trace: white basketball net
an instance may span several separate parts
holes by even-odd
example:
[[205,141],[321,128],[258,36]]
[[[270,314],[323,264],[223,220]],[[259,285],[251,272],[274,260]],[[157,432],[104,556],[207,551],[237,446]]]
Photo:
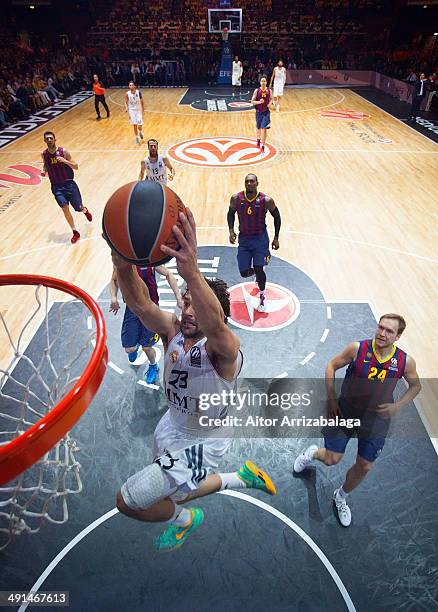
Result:
[[[84,337],[81,347],[72,358],[70,353],[71,343],[65,331],[69,305],[76,303],[85,317],[89,312],[78,300],[70,299],[62,303],[56,302],[50,310],[49,292],[61,294],[65,298],[66,294],[52,290],[41,285],[26,287],[29,291],[34,291],[36,303],[34,310],[27,320],[16,342],[12,337],[4,317],[0,310],[0,342],[5,343],[8,338],[16,359],[8,371],[0,369],[0,447],[16,438],[48,413],[62,398],[79,378],[84,368],[83,362],[89,360],[96,331],[88,331],[84,320]],[[6,547],[14,536],[24,533],[37,533],[45,521],[58,524],[65,523],[68,519],[67,496],[81,492],[80,464],[76,458],[76,453],[80,450],[75,441],[67,433],[53,448],[30,468],[15,479],[0,488],[0,550]],[[43,318],[44,340],[42,350],[38,349],[38,354],[24,354],[23,340],[32,322],[37,323],[39,318]],[[66,365],[59,365],[59,356],[54,360],[54,354],[59,352],[62,344],[68,356]]]

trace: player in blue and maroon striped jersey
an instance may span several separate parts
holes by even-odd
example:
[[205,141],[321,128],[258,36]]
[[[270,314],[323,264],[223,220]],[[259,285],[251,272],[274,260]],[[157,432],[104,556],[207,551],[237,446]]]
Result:
[[281,219],[279,211],[273,199],[265,194],[258,191],[258,180],[256,174],[248,174],[245,178],[245,190],[236,194],[231,197],[227,218],[229,230],[229,241],[234,245],[237,237],[234,231],[234,219],[237,211],[239,223],[239,243],[237,256],[240,274],[245,278],[255,274],[260,291],[260,302],[258,308],[259,313],[265,311],[265,297],[266,275],[263,269],[270,261],[269,238],[266,227],[266,215],[268,210],[274,218],[275,235],[271,245],[273,250],[279,250],[279,233],[281,225]]
[[[349,440],[356,434],[358,438],[358,450],[355,464],[347,472],[344,484],[334,492],[334,503],[340,523],[347,528],[351,522],[351,511],[346,502],[347,495],[360,484],[372,467],[374,462],[383,449],[390,425],[390,418],[415,398],[421,389],[414,359],[395,345],[406,327],[405,319],[398,314],[388,313],[380,318],[374,338],[350,343],[345,349],[328,363],[325,374],[329,417],[338,423],[324,428],[325,448],[319,448],[315,445],[310,446],[295,459],[294,472],[301,472],[316,459],[328,466],[335,465],[342,459]],[[334,387],[335,371],[348,366],[341,390],[340,398],[336,399]],[[401,377],[407,381],[408,387],[395,402],[393,394],[397,383]],[[360,419],[360,426],[351,428],[338,424],[340,419]]]
[[[122,346],[127,354],[129,362],[134,365],[139,355],[139,350],[141,346],[149,361],[149,366],[145,374],[147,384],[156,384],[160,367],[156,361],[156,352],[153,346],[159,341],[159,336],[153,331],[146,328],[138,317],[126,305],[121,332]],[[151,301],[158,305],[159,298],[156,275],[156,271],[166,279],[174,294],[178,308],[182,309],[183,301],[176,279],[168,268],[163,265],[154,267],[136,268],[138,274],[147,287]],[[116,314],[120,308],[117,297],[119,287],[115,267],[113,270],[110,285],[111,301],[109,311]]]
[[82,203],[82,198],[78,186],[74,180],[74,170],[78,170],[78,165],[72,158],[70,154],[66,149],[56,146],[56,141],[55,134],[49,130],[44,133],[44,140],[48,148],[42,152],[43,166],[42,177],[48,174],[51,184],[51,189],[59,206],[60,206],[69,225],[73,233],[71,240],[72,244],[76,242],[80,239],[80,234],[75,227],[74,221],[69,208],[70,203],[75,211],[84,213],[88,221],[92,222],[92,215]]

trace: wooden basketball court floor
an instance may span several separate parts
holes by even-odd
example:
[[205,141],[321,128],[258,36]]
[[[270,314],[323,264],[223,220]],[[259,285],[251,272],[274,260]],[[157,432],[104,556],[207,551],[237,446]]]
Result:
[[[210,252],[225,253],[228,242],[226,215],[230,195],[242,189],[247,172],[257,173],[260,190],[274,197],[282,216],[279,256],[310,280],[338,316],[324,353],[316,340],[313,359],[322,373],[324,360],[350,340],[356,339],[367,313],[401,312],[409,324],[398,344],[415,357],[423,385],[422,400],[416,403],[431,438],[438,438],[433,379],[437,370],[436,345],[437,311],[436,307],[438,146],[348,89],[295,89],[286,91],[281,112],[273,114],[267,141],[275,146],[278,154],[257,164],[234,167],[207,167],[175,162],[176,178],[169,185],[195,213],[201,257],[207,258]],[[11,202],[1,218],[0,273],[43,274],[67,279],[101,300],[111,274],[111,259],[101,235],[101,214],[108,197],[119,186],[137,178],[146,146],[136,146],[123,105],[124,90],[108,91],[111,118],[96,123],[92,98],[0,151],[0,173],[22,175],[9,167],[22,163],[39,168],[44,129],[54,130],[58,144],[68,149],[79,164],[76,179],[95,220],[90,224],[80,216],[81,241],[71,246],[69,230],[45,179],[31,187],[9,183],[1,191],[0,205]],[[305,543],[290,540],[270,515],[263,523],[262,543],[253,549],[253,535],[260,525],[253,517],[241,526],[242,508],[230,511],[229,498],[213,496],[202,505],[218,517],[209,523],[211,541],[225,541],[210,557],[209,580],[202,571],[205,535],[183,557],[195,573],[197,588],[182,588],[183,576],[168,557],[158,563],[153,556],[146,562],[153,598],[144,609],[243,609],[261,609],[275,600],[273,609],[326,609],[324,601],[315,602],[321,591],[327,593],[327,606],[334,610],[401,609],[435,609],[436,593],[423,593],[430,576],[421,577],[421,592],[415,594],[398,573],[392,578],[389,560],[372,599],[354,571],[342,575],[348,590],[338,581],[324,561],[334,583],[318,573],[309,560]],[[369,495],[373,505],[364,521],[357,515],[358,527],[353,536],[334,525],[326,528],[327,512],[318,506],[314,477],[292,485],[299,493],[291,492],[289,456],[286,472],[268,445],[259,451],[267,466],[280,472],[281,494],[273,501],[280,511],[297,519],[329,555],[344,557],[347,566],[352,537],[369,562],[398,557],[401,547],[408,558],[411,549],[404,543],[405,517],[426,557],[416,564],[425,568],[435,563],[428,550],[434,544],[430,529],[437,523],[429,496],[430,513],[420,520],[407,516],[418,500],[418,490],[425,498],[429,493],[426,474],[436,479],[437,457],[421,444],[403,442],[400,448],[391,440],[377,470],[357,493],[363,508]],[[93,531],[85,547],[73,552],[41,589],[68,587],[76,597],[72,609],[120,609],[120,601],[111,597],[111,571],[103,579],[107,593],[97,595],[98,586],[92,577],[96,563],[89,547],[98,555],[96,580],[108,559],[121,560],[120,580],[130,585],[132,561],[144,557],[145,528],[118,516],[103,536]],[[186,90],[180,89],[143,90],[145,105],[144,138],[158,138],[161,152],[190,139],[255,138],[254,112],[205,112],[178,104]],[[52,525],[39,534],[20,538],[3,553],[8,577],[28,588],[63,546],[77,539],[77,532],[109,508],[116,485],[108,475],[108,483],[90,483],[91,498],[73,500],[72,518],[63,535]],[[222,534],[233,533],[242,559],[255,559],[248,571],[263,570],[264,551],[272,546],[277,574],[267,577],[270,588],[276,588],[277,580],[292,581],[293,604],[289,593],[267,597],[259,583],[256,606],[232,571],[235,549]],[[31,306],[24,291],[0,289],[0,307],[13,334],[17,334]],[[255,368],[263,359],[278,360],[272,366],[278,372],[291,370],[287,351],[279,353],[259,340],[247,361]],[[124,440],[139,454],[154,428],[137,417],[142,437],[134,427]],[[320,115],[333,110],[350,110],[370,116],[363,120],[342,119]],[[89,411],[81,420],[84,439],[95,430],[99,411]],[[117,344],[120,321],[109,317],[110,359]],[[130,609],[142,609],[142,587],[124,595]],[[12,358],[6,339],[1,335],[0,366],[6,368]],[[161,576],[175,575],[182,599],[164,584]],[[288,575],[287,568],[300,568],[304,595],[296,592],[296,577]],[[331,497],[332,482],[323,479],[317,494]],[[36,569],[20,568],[19,557],[27,552]],[[212,589],[213,604],[206,603],[202,593],[203,580]],[[144,411],[144,399],[135,396],[135,415]],[[88,571],[91,588],[78,595]],[[415,466],[406,467],[402,457],[415,455]],[[237,268],[227,280],[232,284],[239,282]],[[336,467],[330,474],[338,478],[345,468]],[[402,483],[415,482],[414,492]],[[87,592],[95,603],[87,608]],[[397,523],[389,525],[386,510]],[[373,322],[368,320],[367,333],[372,333]],[[36,330],[36,325],[28,330],[28,340]],[[116,396],[101,398],[104,403],[113,401]],[[65,332],[75,335],[73,323]],[[311,320],[305,331],[310,336]],[[302,497],[303,483],[308,497]],[[211,587],[220,575],[217,588]]]

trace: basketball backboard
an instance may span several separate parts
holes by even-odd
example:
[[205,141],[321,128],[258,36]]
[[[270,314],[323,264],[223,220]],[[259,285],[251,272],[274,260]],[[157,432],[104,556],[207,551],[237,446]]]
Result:
[[208,9],[208,24],[210,33],[221,33],[225,27],[231,35],[232,33],[240,34],[242,31],[242,9],[219,8],[221,9]]

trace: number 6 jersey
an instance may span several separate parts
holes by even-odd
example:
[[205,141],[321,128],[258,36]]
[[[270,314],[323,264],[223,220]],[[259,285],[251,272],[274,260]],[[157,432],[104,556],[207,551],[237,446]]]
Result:
[[213,393],[222,398],[222,394],[226,392],[226,397],[237,388],[237,377],[242,367],[243,357],[240,351],[237,360],[235,376],[231,381],[221,378],[214,368],[207,353],[205,346],[207,340],[205,337],[195,344],[185,353],[184,348],[184,336],[180,331],[170,342],[164,360],[164,372],[163,381],[168,404],[170,421],[179,430],[188,434],[205,435],[218,427],[210,427],[200,426],[199,417],[204,416],[211,418],[222,418],[227,415],[228,403],[221,400],[217,406],[212,405],[209,399]]

